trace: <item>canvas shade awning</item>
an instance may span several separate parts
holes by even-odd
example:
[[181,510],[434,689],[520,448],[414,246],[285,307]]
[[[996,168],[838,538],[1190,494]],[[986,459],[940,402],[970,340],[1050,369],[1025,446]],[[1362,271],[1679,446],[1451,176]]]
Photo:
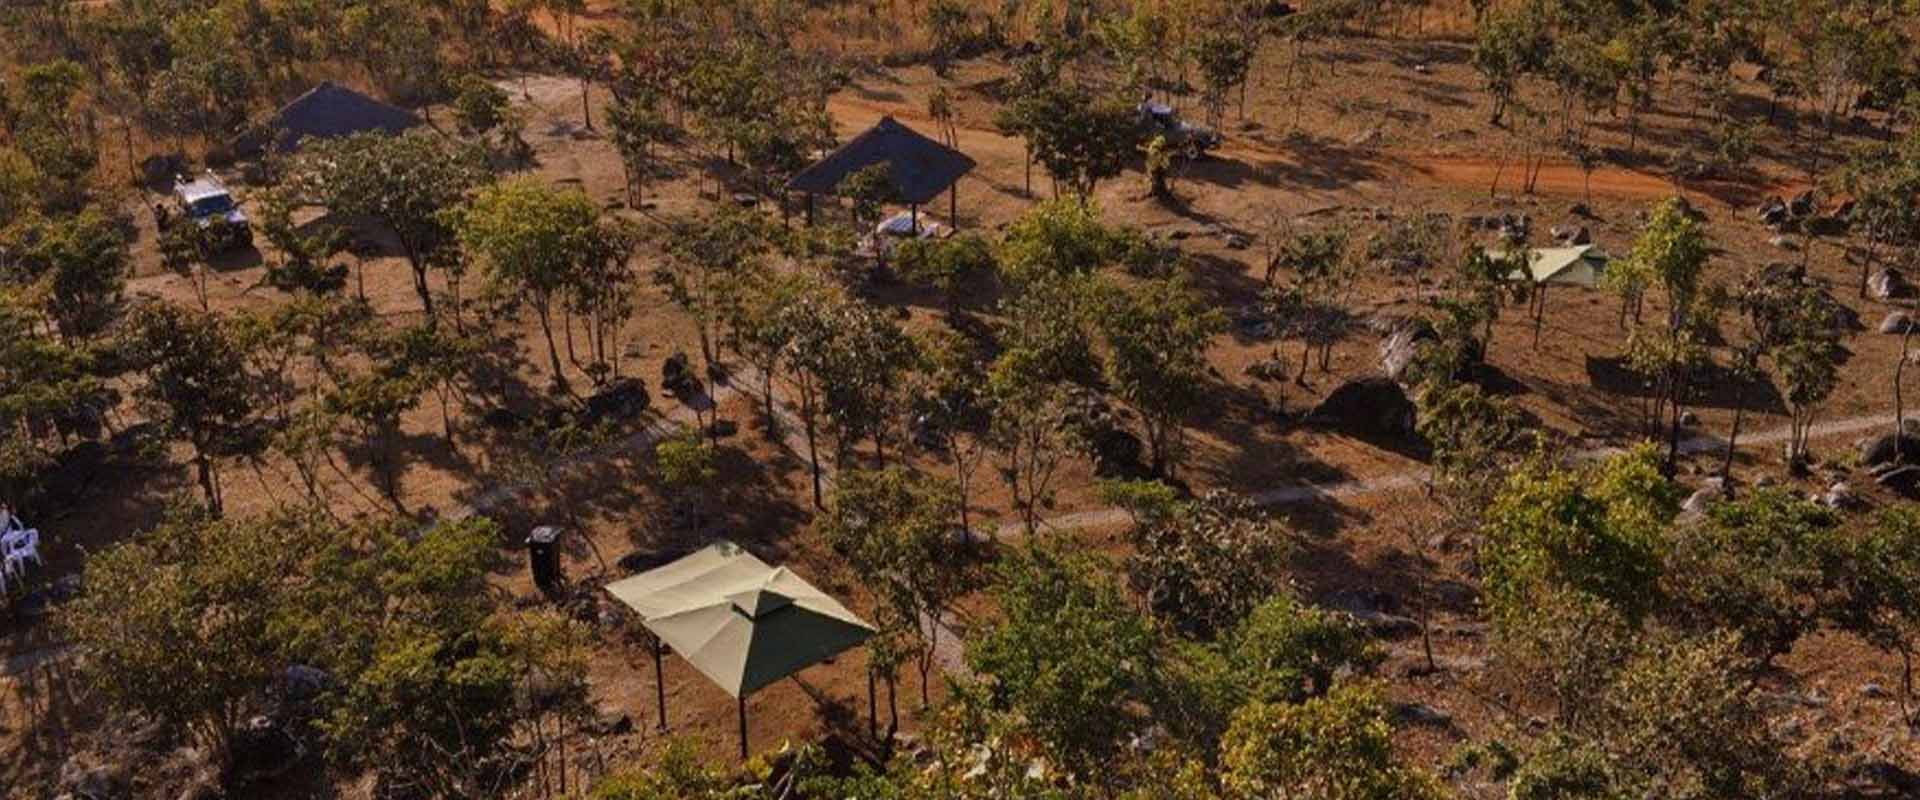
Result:
[[[740,701],[742,753],[745,749],[745,696],[866,641],[875,632],[871,625],[785,567],[772,567],[734,543],[721,541],[672,562],[605,586],[611,595],[638,613],[644,626],[693,667]],[[664,726],[664,689],[660,690],[662,722]]]
[[900,123],[891,116],[885,116],[871,128],[860,134],[790,179],[786,188],[814,194],[835,194],[843,179],[855,172],[878,163],[887,163],[898,201],[913,205],[925,204],[949,188],[976,165],[973,159]]
[[[1528,263],[1524,269],[1516,268],[1508,277],[1513,280],[1530,280],[1537,285],[1554,284],[1592,288],[1597,286],[1608,262],[1608,257],[1593,244],[1566,247],[1546,248],[1531,248],[1524,251]],[[1511,255],[1498,251],[1490,251],[1489,255],[1497,259],[1512,259]]]

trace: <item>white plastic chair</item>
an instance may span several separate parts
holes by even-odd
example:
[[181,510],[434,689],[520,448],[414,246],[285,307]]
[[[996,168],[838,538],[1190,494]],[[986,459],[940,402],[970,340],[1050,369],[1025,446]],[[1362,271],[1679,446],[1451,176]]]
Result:
[[38,530],[29,528],[9,533],[0,543],[0,552],[4,552],[4,566],[0,570],[8,576],[18,579],[24,578],[26,562],[31,561],[37,567],[43,567],[44,563],[37,551],[39,536]]

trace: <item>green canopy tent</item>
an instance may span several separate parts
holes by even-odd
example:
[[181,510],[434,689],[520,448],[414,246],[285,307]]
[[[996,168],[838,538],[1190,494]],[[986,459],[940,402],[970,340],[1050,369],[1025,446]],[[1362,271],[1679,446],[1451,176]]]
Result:
[[655,637],[654,657],[660,727],[666,726],[664,684],[662,678],[662,646],[670,647],[698,671],[737,698],[741,756],[747,757],[746,697],[754,692],[866,641],[875,630],[839,603],[784,567],[771,567],[736,544],[721,541],[665,565],[605,586],[612,596],[634,610]]
[[1553,285],[1595,288],[1603,277],[1609,260],[1605,253],[1592,244],[1574,246],[1509,250],[1489,250],[1488,255],[1494,259],[1509,262],[1521,257],[1526,259],[1525,265],[1515,265],[1507,279],[1531,281],[1537,291],[1533,292],[1534,339],[1536,346],[1544,316],[1548,288]]

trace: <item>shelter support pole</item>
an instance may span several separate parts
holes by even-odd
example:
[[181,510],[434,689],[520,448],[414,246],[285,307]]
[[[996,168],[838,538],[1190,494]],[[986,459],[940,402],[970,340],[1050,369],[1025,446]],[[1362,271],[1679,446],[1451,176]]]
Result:
[[868,671],[867,691],[869,704],[870,737],[877,739],[877,700],[875,671],[871,666]]
[[912,236],[917,238],[919,234],[918,219],[918,204],[910,204],[910,222],[912,226]]
[[748,734],[746,704],[745,695],[743,694],[737,698],[739,734],[739,748],[741,761],[747,760],[749,754],[748,747]]
[[1535,313],[1533,337],[1533,346],[1537,348],[1543,323],[1548,294],[1548,284],[1542,283],[1539,287],[1538,298]]
[[809,192],[805,194],[805,217],[806,223],[809,227],[813,226],[815,219],[815,213],[814,209],[815,203],[813,193]]
[[957,178],[950,188],[950,220],[952,224],[952,229],[957,232],[959,230],[957,206],[957,190],[959,181]]
[[656,693],[658,720],[657,731],[665,732],[668,728],[665,706],[665,696],[663,674],[663,643],[656,637],[653,644],[653,654],[656,678]]

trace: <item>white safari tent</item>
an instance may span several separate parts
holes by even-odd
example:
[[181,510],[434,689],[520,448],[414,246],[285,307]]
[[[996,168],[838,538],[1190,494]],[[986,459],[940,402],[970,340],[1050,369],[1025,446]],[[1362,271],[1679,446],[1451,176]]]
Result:
[[1509,280],[1531,282],[1535,288],[1532,294],[1532,311],[1534,319],[1534,340],[1537,345],[1543,322],[1549,288],[1553,286],[1571,286],[1591,289],[1597,287],[1605,273],[1609,259],[1596,245],[1584,244],[1575,246],[1513,250],[1487,250],[1490,258],[1510,262],[1518,258],[1525,258],[1525,264],[1515,266],[1509,274]]
[[1608,257],[1593,244],[1567,247],[1530,248],[1515,254],[1498,251],[1489,251],[1489,255],[1497,259],[1511,259],[1522,253],[1528,262],[1522,267],[1516,267],[1510,274],[1510,280],[1529,280],[1537,285],[1566,285],[1593,288],[1597,286],[1606,269]]

